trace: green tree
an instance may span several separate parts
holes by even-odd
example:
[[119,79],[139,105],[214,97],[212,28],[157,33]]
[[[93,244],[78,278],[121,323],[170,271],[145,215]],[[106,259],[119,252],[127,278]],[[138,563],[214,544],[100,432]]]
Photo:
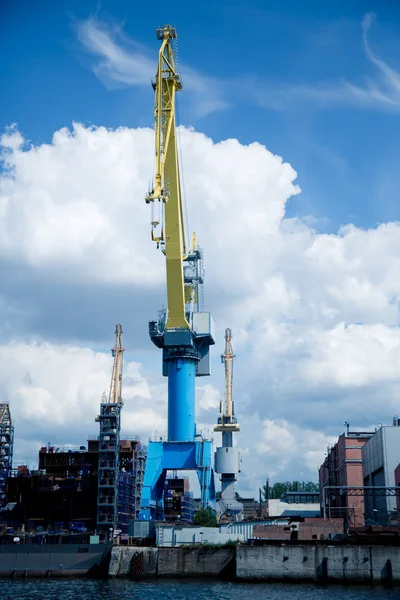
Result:
[[[317,483],[310,481],[307,482],[303,481],[302,482],[296,481],[291,482],[287,481],[285,482],[277,482],[269,486],[269,493],[268,495],[269,499],[280,499],[285,493],[290,492],[319,492],[319,486]],[[266,500],[266,493],[267,495],[266,485],[263,485],[262,491],[263,499]]]
[[209,507],[205,508],[201,508],[195,513],[194,520],[194,524],[204,527],[218,527],[217,519],[215,514],[213,510]]

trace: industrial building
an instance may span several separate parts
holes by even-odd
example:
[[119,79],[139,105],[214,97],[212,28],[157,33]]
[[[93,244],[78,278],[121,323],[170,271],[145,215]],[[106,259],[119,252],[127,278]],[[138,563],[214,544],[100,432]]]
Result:
[[[399,421],[395,416],[392,426],[381,426],[368,441],[362,449],[363,485],[368,487],[372,486],[376,489],[376,493],[366,495],[365,502],[365,517],[372,524],[376,523],[381,525],[385,525],[391,522],[397,522],[398,515],[395,489],[396,485],[395,472],[400,460],[400,430]],[[392,488],[385,491],[381,488]]]
[[355,431],[351,432],[347,425],[347,431],[341,435],[333,446],[329,448],[324,462],[319,469],[319,482],[321,493],[321,499],[322,512],[329,517],[344,518],[347,527],[353,528],[364,525],[364,495],[351,495],[347,493],[341,493],[333,488],[346,487],[359,487],[363,485],[362,449],[374,434],[373,432],[361,432]]
[[[60,486],[63,481],[69,481],[69,489],[72,485],[72,481],[76,481],[76,487],[90,486],[97,495],[98,485],[98,475],[100,435],[91,435],[88,440],[87,445],[79,448],[65,448],[48,445],[40,449],[38,462],[41,488],[46,478],[54,484]],[[116,528],[127,533],[129,520],[138,516],[140,508],[140,502],[147,452],[137,436],[123,436],[126,438],[119,441],[119,461],[120,469],[118,475],[118,520]],[[96,521],[92,522],[96,509],[96,502],[89,511],[91,521],[90,525],[93,531],[96,527]]]
[[[46,529],[61,531],[71,529],[95,531],[97,527],[99,443],[99,436],[92,435],[85,446],[74,448],[65,448],[48,445],[40,449],[38,459],[39,469],[31,471],[21,466],[13,471],[7,482],[7,503],[14,505],[11,511],[7,511],[6,516],[8,521],[18,524],[24,523],[27,530]],[[128,531],[129,520],[137,518],[140,508],[140,501],[146,458],[146,447],[141,444],[139,438],[131,436],[131,439],[121,439],[119,445],[119,462],[121,466],[118,483],[117,528],[125,535]]]
[[6,505],[7,501],[7,480],[12,468],[13,445],[14,437],[14,429],[11,417],[10,409],[8,403],[2,403],[0,406],[0,509]]
[[164,492],[164,517],[166,521],[173,521],[192,522],[194,517],[194,499],[191,491],[190,493],[189,478],[185,477],[178,477],[176,474],[175,476],[166,480]]
[[48,444],[39,450],[37,471],[29,471],[27,467],[21,466],[11,471],[13,430],[8,405],[2,405],[0,437],[0,487],[8,504],[8,510],[2,513],[3,520],[16,527],[23,525],[28,531],[96,531],[102,539],[119,534],[128,536],[129,521],[138,517],[141,506],[141,499],[147,452],[137,436],[121,436],[122,382],[123,353],[122,338],[122,327],[117,324],[115,342],[112,349],[113,361],[111,383],[108,395],[103,394],[100,406],[100,413],[95,420],[100,426],[99,434],[89,436],[87,444],[74,449]]
[[3,512],[1,516],[4,525],[12,526],[16,531],[21,530],[28,532],[57,532],[62,533],[66,531],[94,531],[96,526],[97,486],[97,480],[96,473],[80,477],[60,477],[37,470],[30,471],[26,468],[13,473],[13,476],[8,478],[8,489],[7,493],[9,510]]
[[286,517],[306,517],[311,518],[320,516],[320,511],[319,492],[288,492],[279,499],[268,499],[268,517],[277,517],[281,516]]

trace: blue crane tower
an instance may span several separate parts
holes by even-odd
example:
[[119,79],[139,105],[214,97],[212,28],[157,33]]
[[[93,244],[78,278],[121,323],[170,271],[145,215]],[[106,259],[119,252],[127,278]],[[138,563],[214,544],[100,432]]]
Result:
[[195,420],[195,377],[210,375],[210,345],[214,344],[214,322],[210,313],[201,311],[201,294],[204,275],[201,250],[197,246],[194,234],[190,248],[186,246],[176,133],[175,106],[175,94],[182,89],[182,82],[176,68],[176,30],[168,25],[156,30],[157,39],[161,41],[156,77],[152,84],[155,94],[154,118],[155,126],[155,169],[154,186],[145,201],[152,206],[152,238],[166,257],[167,309],[161,311],[157,320],[149,322],[149,332],[152,342],[162,350],[163,375],[168,377],[168,438],[149,442],[139,519],[164,519],[163,495],[166,475],[169,470],[192,470],[197,472],[200,486],[202,507],[215,506],[215,487],[212,460],[212,441],[197,434]]

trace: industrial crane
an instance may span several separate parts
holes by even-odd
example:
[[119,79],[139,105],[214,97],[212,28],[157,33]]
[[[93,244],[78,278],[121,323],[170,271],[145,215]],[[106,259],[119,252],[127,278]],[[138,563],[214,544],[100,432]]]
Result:
[[151,236],[165,256],[166,266],[167,308],[161,312],[158,320],[149,322],[149,336],[157,347],[163,349],[163,375],[168,377],[168,440],[150,442],[143,489],[141,519],[163,518],[163,489],[167,470],[196,470],[200,481],[202,506],[213,504],[215,498],[214,479],[211,462],[211,440],[205,440],[196,436],[195,414],[195,377],[210,375],[210,345],[214,344],[214,322],[210,313],[201,311],[200,292],[203,280],[202,254],[196,243],[196,235],[192,237],[191,248],[186,245],[180,172],[178,156],[175,109],[176,105],[176,93],[183,88],[175,61],[177,36],[175,28],[167,25],[156,30],[157,39],[161,41],[156,76],[152,84],[155,93],[154,114],[155,144],[155,173],[153,187],[144,200],[151,205]]
[[235,485],[237,479],[237,475],[240,471],[240,459],[238,448],[233,445],[233,433],[239,431],[240,427],[234,414],[234,406],[232,397],[233,377],[233,366],[234,356],[232,345],[232,336],[231,329],[227,328],[225,331],[225,350],[221,358],[225,371],[225,395],[224,399],[220,404],[220,415],[218,419],[218,424],[214,426],[214,432],[222,432],[222,447],[218,447],[215,454],[215,471],[221,475],[221,498],[218,504],[217,511],[221,518],[223,515],[234,520],[241,520],[243,517],[243,505],[236,500]]
[[115,344],[111,351],[114,359],[113,364],[112,375],[108,400],[108,404],[118,404],[122,407],[123,403],[122,398],[122,380],[123,358],[123,354],[124,350],[122,342],[122,326],[117,323],[115,334],[116,335]]
[[233,361],[235,356],[232,347],[232,336],[231,329],[227,328],[225,331],[225,350],[223,355],[221,355],[221,361],[224,365],[225,371],[225,394],[224,403],[221,402],[219,423],[223,426],[228,426],[230,431],[239,431],[240,427],[236,424],[236,420],[234,416],[234,409],[232,397],[233,377]]
[[100,413],[95,420],[100,423],[99,446],[98,475],[97,527],[97,531],[103,538],[109,535],[110,530],[116,530],[118,523],[118,503],[120,440],[120,423],[121,409],[123,405],[122,396],[122,380],[123,358],[122,329],[121,325],[117,324],[115,334],[115,344],[111,351],[114,359],[113,364],[111,382],[108,397],[104,393],[100,407]]

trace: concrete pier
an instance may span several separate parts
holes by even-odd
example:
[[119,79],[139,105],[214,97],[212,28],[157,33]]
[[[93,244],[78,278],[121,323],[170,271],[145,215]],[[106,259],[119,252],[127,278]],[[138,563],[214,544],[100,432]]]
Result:
[[251,546],[241,545],[224,548],[201,547],[189,548],[181,547],[167,548],[125,547],[117,546],[112,549],[109,571],[110,577],[131,577],[135,579],[165,577],[211,577],[253,581],[281,581],[344,582],[378,584],[400,584],[400,547],[381,546],[319,545],[275,545]]
[[269,546],[238,546],[236,552],[236,579],[245,580],[282,581],[310,581],[368,583],[400,583],[400,547],[368,546],[351,546],[337,545],[333,546],[317,545],[313,546],[307,545],[280,546],[273,545]]
[[112,550],[109,571],[109,577],[151,578],[160,577],[216,577],[234,579],[235,575],[235,548],[167,548],[123,547],[116,546]]

